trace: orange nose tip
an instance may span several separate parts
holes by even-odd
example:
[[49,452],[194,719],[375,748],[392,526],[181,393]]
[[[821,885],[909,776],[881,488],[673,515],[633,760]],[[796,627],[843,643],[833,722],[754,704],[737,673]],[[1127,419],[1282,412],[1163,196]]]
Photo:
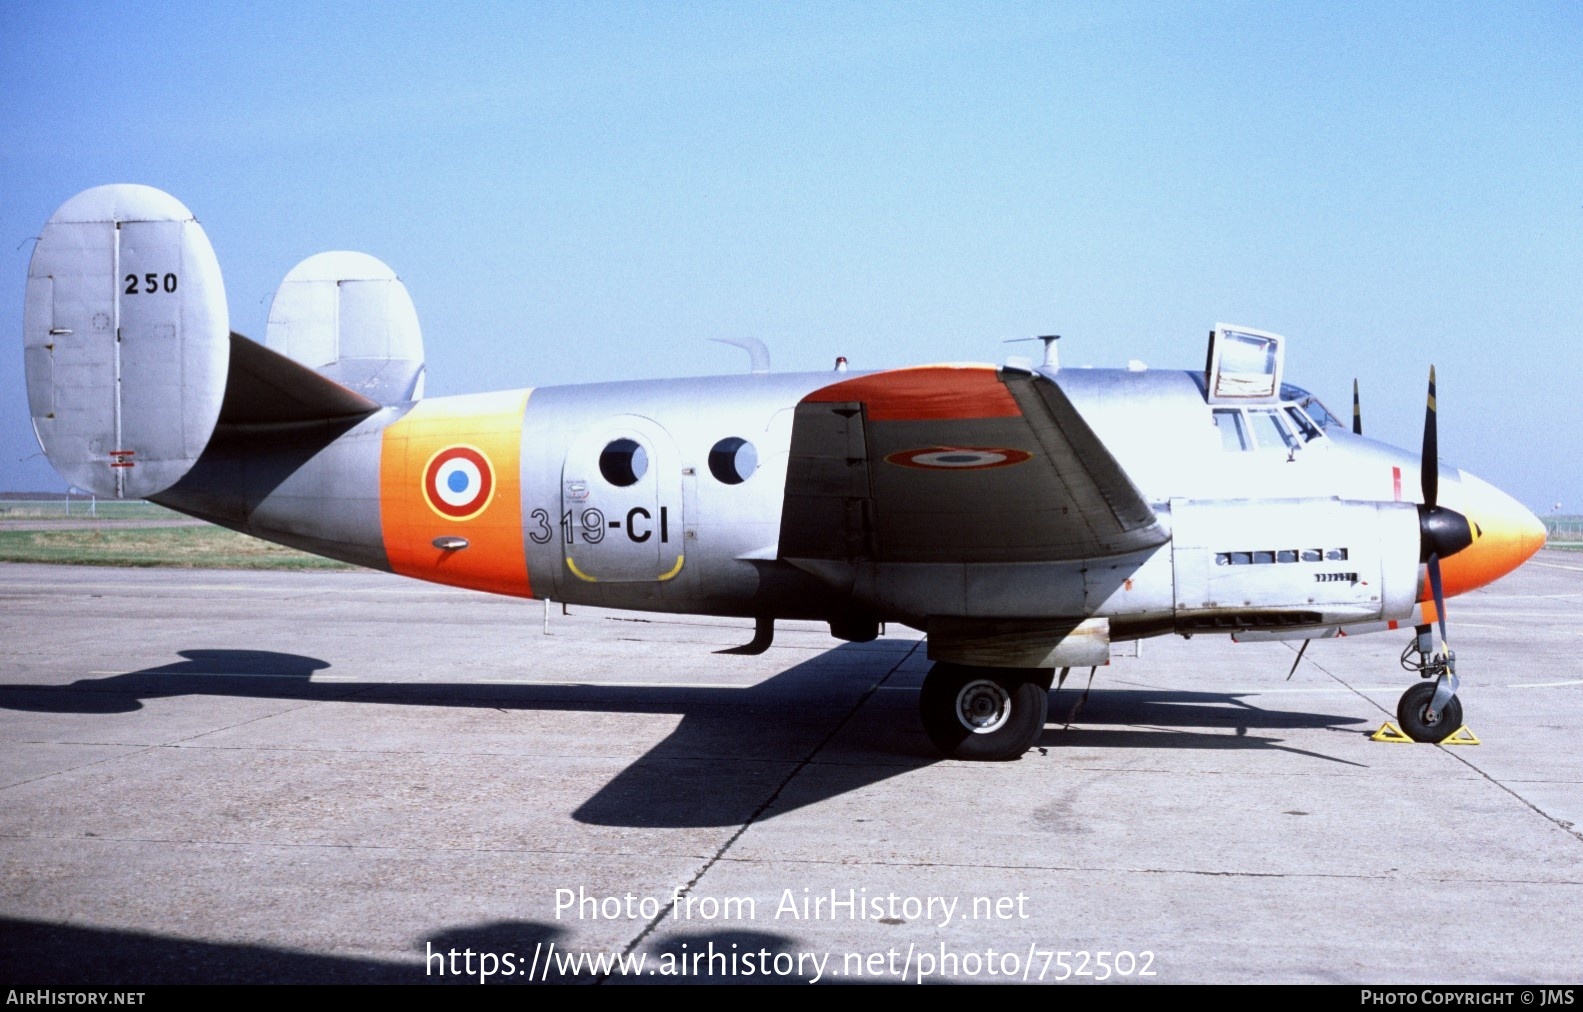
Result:
[[[1445,595],[1452,596],[1486,585],[1518,568],[1545,544],[1546,532],[1542,524],[1529,510],[1505,493],[1463,471],[1458,482],[1442,484],[1440,503],[1462,514],[1474,525],[1474,541],[1470,546],[1440,561]],[[1427,586],[1422,599],[1429,599]]]

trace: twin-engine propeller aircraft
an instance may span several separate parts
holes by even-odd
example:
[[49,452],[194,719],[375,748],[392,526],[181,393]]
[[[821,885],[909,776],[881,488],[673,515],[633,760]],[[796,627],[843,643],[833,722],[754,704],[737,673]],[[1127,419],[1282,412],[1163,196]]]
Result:
[[1544,529],[1522,505],[1472,475],[1437,464],[1433,369],[1421,455],[1367,440],[1283,378],[1283,339],[1254,329],[1217,326],[1203,371],[1060,369],[1048,351],[1043,365],[936,365],[864,373],[751,375],[582,385],[424,399],[424,358],[414,306],[402,282],[380,261],[357,253],[320,253],[293,268],[274,297],[263,344],[232,332],[217,259],[200,225],[179,201],[151,187],[112,184],[74,196],[48,222],[31,260],[24,315],[29,410],[45,454],[68,482],[102,496],[141,498],[252,535],[368,567],[495,593],[627,609],[755,618],[754,651],[769,646],[775,618],[822,619],[839,639],[869,641],[888,620],[924,630],[934,664],[919,696],[923,726],[943,754],[964,759],[1015,758],[1040,735],[1055,670],[1107,664],[1111,643],[1173,633],[1298,640],[1397,628],[1416,630],[1402,657],[1424,677],[1402,695],[1397,717],[1413,739],[1439,742],[1462,725],[1443,601],[1514,570],[1543,544]]

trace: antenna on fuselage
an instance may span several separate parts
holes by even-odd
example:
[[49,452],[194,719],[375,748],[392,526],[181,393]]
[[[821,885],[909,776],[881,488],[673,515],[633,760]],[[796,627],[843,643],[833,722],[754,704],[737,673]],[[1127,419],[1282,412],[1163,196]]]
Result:
[[1041,341],[1044,346],[1044,352],[1042,366],[1047,369],[1054,371],[1059,369],[1059,358],[1056,348],[1056,343],[1061,339],[1061,335],[1042,335],[1030,338],[1009,339],[1002,343],[1018,343],[1035,340]]
[[744,338],[711,338],[712,341],[740,348],[746,351],[750,357],[750,373],[755,374],[766,374],[770,372],[770,356],[766,345],[759,339],[751,337]]

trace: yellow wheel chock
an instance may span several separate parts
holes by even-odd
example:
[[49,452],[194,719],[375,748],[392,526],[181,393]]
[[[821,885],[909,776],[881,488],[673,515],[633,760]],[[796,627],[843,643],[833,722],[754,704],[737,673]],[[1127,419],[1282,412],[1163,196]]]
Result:
[[[1373,741],[1391,743],[1418,743],[1401,731],[1392,721],[1386,721],[1369,739]],[[1445,738],[1440,740],[1437,744],[1444,745],[1481,745],[1481,740],[1464,724]]]
[[1393,722],[1387,721],[1369,738],[1373,741],[1393,743],[1413,743],[1413,739],[1406,735]]

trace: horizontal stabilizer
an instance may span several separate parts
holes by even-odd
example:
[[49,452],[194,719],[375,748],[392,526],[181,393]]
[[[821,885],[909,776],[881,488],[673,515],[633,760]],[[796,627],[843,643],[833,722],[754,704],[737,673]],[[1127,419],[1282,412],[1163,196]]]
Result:
[[379,403],[233,331],[230,335],[230,370],[219,420],[221,425],[234,426],[276,425],[360,417],[381,409]]

